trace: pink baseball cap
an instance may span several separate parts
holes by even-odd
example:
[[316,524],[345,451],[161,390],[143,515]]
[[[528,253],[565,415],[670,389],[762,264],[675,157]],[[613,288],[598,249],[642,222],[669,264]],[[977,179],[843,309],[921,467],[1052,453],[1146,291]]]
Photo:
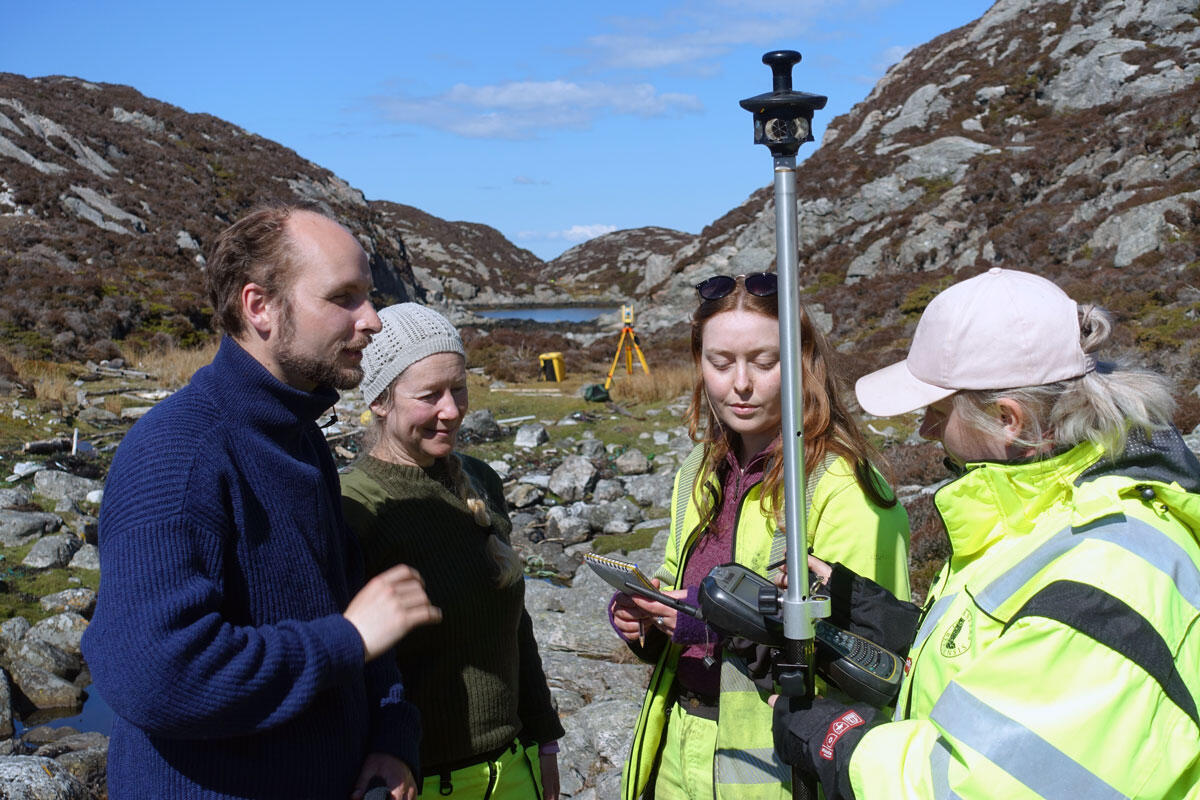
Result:
[[1077,304],[1053,282],[1031,273],[994,267],[979,275],[948,287],[930,302],[917,324],[907,359],[859,378],[854,388],[861,408],[874,416],[893,416],[925,407],[961,390],[993,390],[1042,385],[1081,376],[1094,368],[1094,362],[1081,349]]

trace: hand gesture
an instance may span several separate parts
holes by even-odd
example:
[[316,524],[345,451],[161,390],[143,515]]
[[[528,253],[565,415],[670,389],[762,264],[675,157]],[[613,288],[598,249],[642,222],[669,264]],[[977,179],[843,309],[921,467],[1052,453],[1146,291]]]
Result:
[[423,581],[418,572],[406,565],[398,565],[378,575],[369,581],[351,601],[343,616],[354,625],[363,640],[366,661],[370,661],[387,651],[414,628],[441,621],[441,610],[431,605],[425,592]]

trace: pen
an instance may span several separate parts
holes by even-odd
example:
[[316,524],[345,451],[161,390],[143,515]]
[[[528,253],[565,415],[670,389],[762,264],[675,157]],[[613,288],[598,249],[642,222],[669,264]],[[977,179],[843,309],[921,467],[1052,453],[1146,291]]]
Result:
[[769,571],[770,570],[778,569],[786,564],[786,556],[785,558],[771,564],[767,565],[766,569]]

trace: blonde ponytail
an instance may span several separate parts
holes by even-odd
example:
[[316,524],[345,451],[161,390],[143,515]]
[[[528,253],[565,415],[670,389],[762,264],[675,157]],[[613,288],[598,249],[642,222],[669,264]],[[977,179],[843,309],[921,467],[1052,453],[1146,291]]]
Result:
[[[476,524],[486,529],[490,529],[492,524],[491,512],[485,500],[478,496],[471,482],[463,472],[461,461],[456,454],[451,453],[447,458],[448,464],[448,474],[452,489],[468,508]],[[489,532],[486,548],[497,569],[495,577],[496,585],[501,588],[507,588],[523,578],[523,563],[517,552],[494,532]]]

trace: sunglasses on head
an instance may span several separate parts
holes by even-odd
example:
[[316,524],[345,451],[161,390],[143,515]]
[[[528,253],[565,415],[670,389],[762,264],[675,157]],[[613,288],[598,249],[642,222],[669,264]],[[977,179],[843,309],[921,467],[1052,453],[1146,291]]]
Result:
[[708,301],[720,299],[732,293],[736,288],[738,279],[743,279],[745,288],[748,293],[761,297],[770,296],[777,293],[777,274],[772,272],[759,272],[733,277],[723,275],[713,276],[699,283],[695,287],[702,299]]

